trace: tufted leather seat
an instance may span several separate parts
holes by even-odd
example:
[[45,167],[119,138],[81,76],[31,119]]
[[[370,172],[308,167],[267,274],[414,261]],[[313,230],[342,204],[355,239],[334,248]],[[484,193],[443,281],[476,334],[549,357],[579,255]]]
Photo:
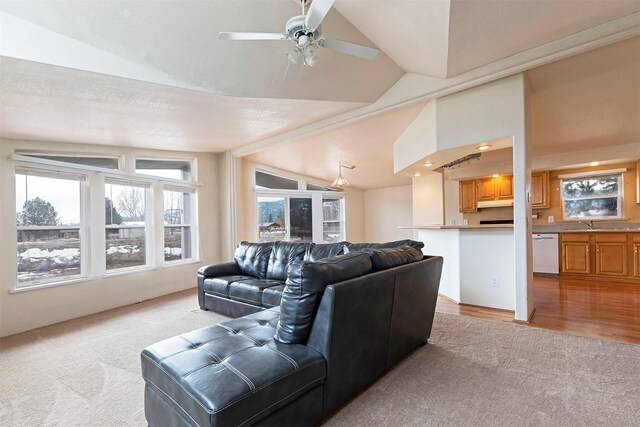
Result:
[[282,296],[285,287],[285,283],[281,285],[272,287],[263,290],[262,295],[262,306],[269,308],[279,306],[281,302]]
[[229,297],[229,290],[230,286],[233,282],[247,280],[251,280],[256,278],[251,276],[237,275],[233,275],[229,276],[224,276],[204,279],[203,286],[204,291],[206,292],[225,297]]
[[[263,299],[263,292],[267,289],[276,286],[284,285],[284,281],[276,280],[250,278],[231,283],[229,290],[229,297],[230,299],[258,305],[261,306]],[[276,306],[275,304],[270,307]]]
[[[162,396],[167,403],[189,423],[202,426],[251,424],[270,414],[323,383],[326,376],[325,360],[321,354],[307,346],[279,344],[273,338],[279,317],[279,308],[273,308],[217,325],[201,329],[165,340],[146,348],[142,354],[142,373],[149,389],[145,392]],[[161,420],[148,420],[161,425]],[[147,409],[147,414],[158,412]]]

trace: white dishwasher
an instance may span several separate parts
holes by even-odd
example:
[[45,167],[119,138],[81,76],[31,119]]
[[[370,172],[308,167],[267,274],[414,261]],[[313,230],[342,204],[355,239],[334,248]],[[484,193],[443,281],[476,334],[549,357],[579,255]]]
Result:
[[533,234],[533,273],[559,274],[559,255],[558,234]]

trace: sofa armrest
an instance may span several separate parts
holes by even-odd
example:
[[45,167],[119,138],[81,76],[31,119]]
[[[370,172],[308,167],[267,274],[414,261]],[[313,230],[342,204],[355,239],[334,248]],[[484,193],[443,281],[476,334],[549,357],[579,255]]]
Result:
[[225,263],[222,263],[204,266],[198,270],[198,274],[204,276],[205,278],[232,275],[236,275],[241,273],[240,267],[234,262],[229,262]]

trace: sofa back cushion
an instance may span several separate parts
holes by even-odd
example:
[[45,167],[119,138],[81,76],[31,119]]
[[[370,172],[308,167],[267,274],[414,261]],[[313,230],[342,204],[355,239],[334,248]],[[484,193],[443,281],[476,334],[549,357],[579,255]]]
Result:
[[273,244],[273,248],[270,255],[268,265],[266,277],[269,279],[280,280],[286,280],[288,266],[290,262],[303,259],[306,251],[311,244],[307,243],[298,243],[283,241],[278,241]]
[[366,254],[371,257],[373,271],[380,271],[417,261],[423,259],[423,255],[421,251],[409,246],[401,246],[403,247],[378,249],[366,248],[359,251]]
[[273,246],[273,243],[252,243],[244,241],[239,244],[234,255],[234,260],[240,269],[243,275],[252,276],[259,278],[266,278],[269,261]]
[[280,309],[280,318],[276,330],[275,339],[281,342],[291,344],[306,343],[316,314],[317,309],[325,289],[328,285],[340,282],[372,272],[371,258],[367,254],[359,253],[351,253],[314,262],[308,261],[293,261],[289,266],[286,284],[283,294]]
[[345,253],[356,251],[368,248],[375,249],[392,248],[405,246],[409,246],[419,250],[424,247],[424,243],[422,242],[409,239],[380,243],[353,243],[345,242]]
[[344,253],[344,246],[349,242],[344,241],[340,242],[321,244],[312,244],[308,247],[304,256],[304,260],[315,262],[316,261],[341,255]]

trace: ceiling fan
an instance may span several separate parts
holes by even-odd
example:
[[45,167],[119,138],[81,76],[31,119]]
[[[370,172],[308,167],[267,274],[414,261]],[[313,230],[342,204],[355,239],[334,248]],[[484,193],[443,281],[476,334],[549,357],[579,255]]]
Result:
[[285,33],[258,33],[236,32],[220,32],[218,37],[222,40],[233,40],[252,41],[259,40],[292,40],[295,44],[294,49],[287,53],[289,61],[284,77],[285,81],[295,79],[302,63],[312,67],[317,63],[317,50],[322,47],[369,60],[373,60],[379,53],[379,49],[345,41],[323,37],[321,23],[333,5],[336,0],[314,0],[305,15],[305,6],[310,0],[300,0],[302,7],[302,14],[287,20]]

